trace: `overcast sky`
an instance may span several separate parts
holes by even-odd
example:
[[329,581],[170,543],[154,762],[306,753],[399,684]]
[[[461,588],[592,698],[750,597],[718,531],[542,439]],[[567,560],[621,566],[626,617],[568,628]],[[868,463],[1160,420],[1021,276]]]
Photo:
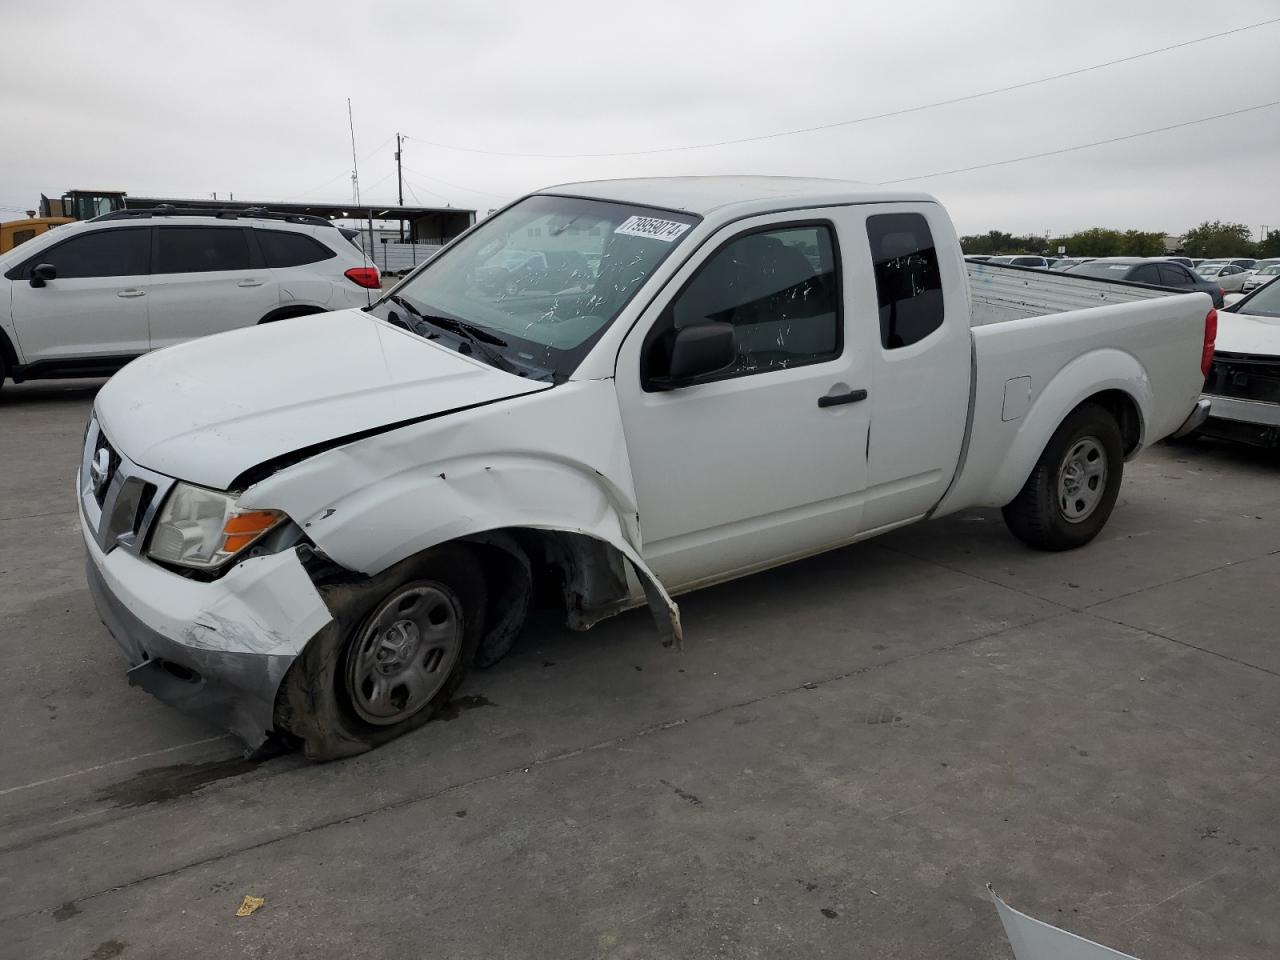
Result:
[[[891,111],[1043,77],[1280,16],[1278,0],[1029,3],[1021,2],[675,2],[377,2],[78,2],[0,0],[0,206],[26,208],[73,187],[120,189],[136,195],[330,201],[351,199],[347,96],[353,101],[362,195],[373,202],[396,199],[392,135],[405,133],[406,201],[488,209],[528,190],[570,180],[645,175],[744,173],[822,176],[881,182],[1069,147],[1280,99],[1280,23],[1078,76],[897,117],[754,143],[635,156],[582,158],[580,154],[643,150],[751,136]],[[1098,224],[1175,232],[1214,217],[1280,227],[1280,106],[1066,155],[911,182],[947,202],[960,230],[1069,231]],[[575,159],[501,157],[430,146],[425,140],[482,150],[580,155]]]

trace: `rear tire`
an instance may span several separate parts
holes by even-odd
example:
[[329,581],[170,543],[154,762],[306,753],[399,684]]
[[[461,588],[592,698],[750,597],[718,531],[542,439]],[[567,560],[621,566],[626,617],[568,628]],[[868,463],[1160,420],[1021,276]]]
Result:
[[1101,406],[1087,402],[1075,409],[1056,430],[1017,497],[1002,509],[1005,522],[1014,535],[1033,548],[1050,551],[1074,549],[1091,541],[1105,525],[1114,507],[1122,480],[1124,462],[1122,433],[1113,416]]
[[276,727],[299,742],[309,760],[329,760],[362,753],[427,723],[451,698],[473,662],[483,629],[485,594],[482,570],[469,549],[449,544],[405,560],[364,583],[326,585],[321,591],[335,619],[314,637],[286,675],[277,697]]

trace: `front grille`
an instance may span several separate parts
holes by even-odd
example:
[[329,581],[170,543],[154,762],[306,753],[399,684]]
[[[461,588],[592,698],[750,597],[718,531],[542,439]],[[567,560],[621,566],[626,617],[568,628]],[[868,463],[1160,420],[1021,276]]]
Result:
[[1242,354],[1219,353],[1215,357],[1205,384],[1204,393],[1237,399],[1280,404],[1280,358]]
[[120,465],[120,458],[107,439],[105,433],[99,431],[97,440],[92,456],[90,468],[93,485],[93,495],[99,507],[103,506],[107,493]]
[[135,553],[141,552],[157,510],[174,483],[173,479],[146,469],[119,452],[107,438],[95,416],[90,422],[86,434],[80,477],[81,500],[85,519],[104,553],[120,547]]

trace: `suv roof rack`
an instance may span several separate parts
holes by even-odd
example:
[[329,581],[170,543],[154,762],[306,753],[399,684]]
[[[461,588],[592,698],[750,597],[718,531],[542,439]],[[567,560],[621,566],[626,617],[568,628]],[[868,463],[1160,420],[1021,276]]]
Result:
[[320,216],[268,210],[266,207],[259,206],[244,208],[225,208],[217,209],[190,207],[180,207],[170,204],[162,204],[149,208],[123,209],[114,211],[92,218],[92,222],[113,220],[142,219],[170,216],[197,216],[227,219],[251,218],[256,219],[274,219],[297,224],[332,226],[332,222]]

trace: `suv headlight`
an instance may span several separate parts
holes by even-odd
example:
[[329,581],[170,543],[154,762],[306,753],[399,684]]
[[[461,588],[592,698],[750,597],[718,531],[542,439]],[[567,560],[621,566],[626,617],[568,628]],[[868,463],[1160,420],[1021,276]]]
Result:
[[243,510],[238,508],[235,496],[178,481],[173,487],[152,530],[148,555],[158,561],[196,569],[209,570],[225,564],[286,518],[284,514],[273,510]]

